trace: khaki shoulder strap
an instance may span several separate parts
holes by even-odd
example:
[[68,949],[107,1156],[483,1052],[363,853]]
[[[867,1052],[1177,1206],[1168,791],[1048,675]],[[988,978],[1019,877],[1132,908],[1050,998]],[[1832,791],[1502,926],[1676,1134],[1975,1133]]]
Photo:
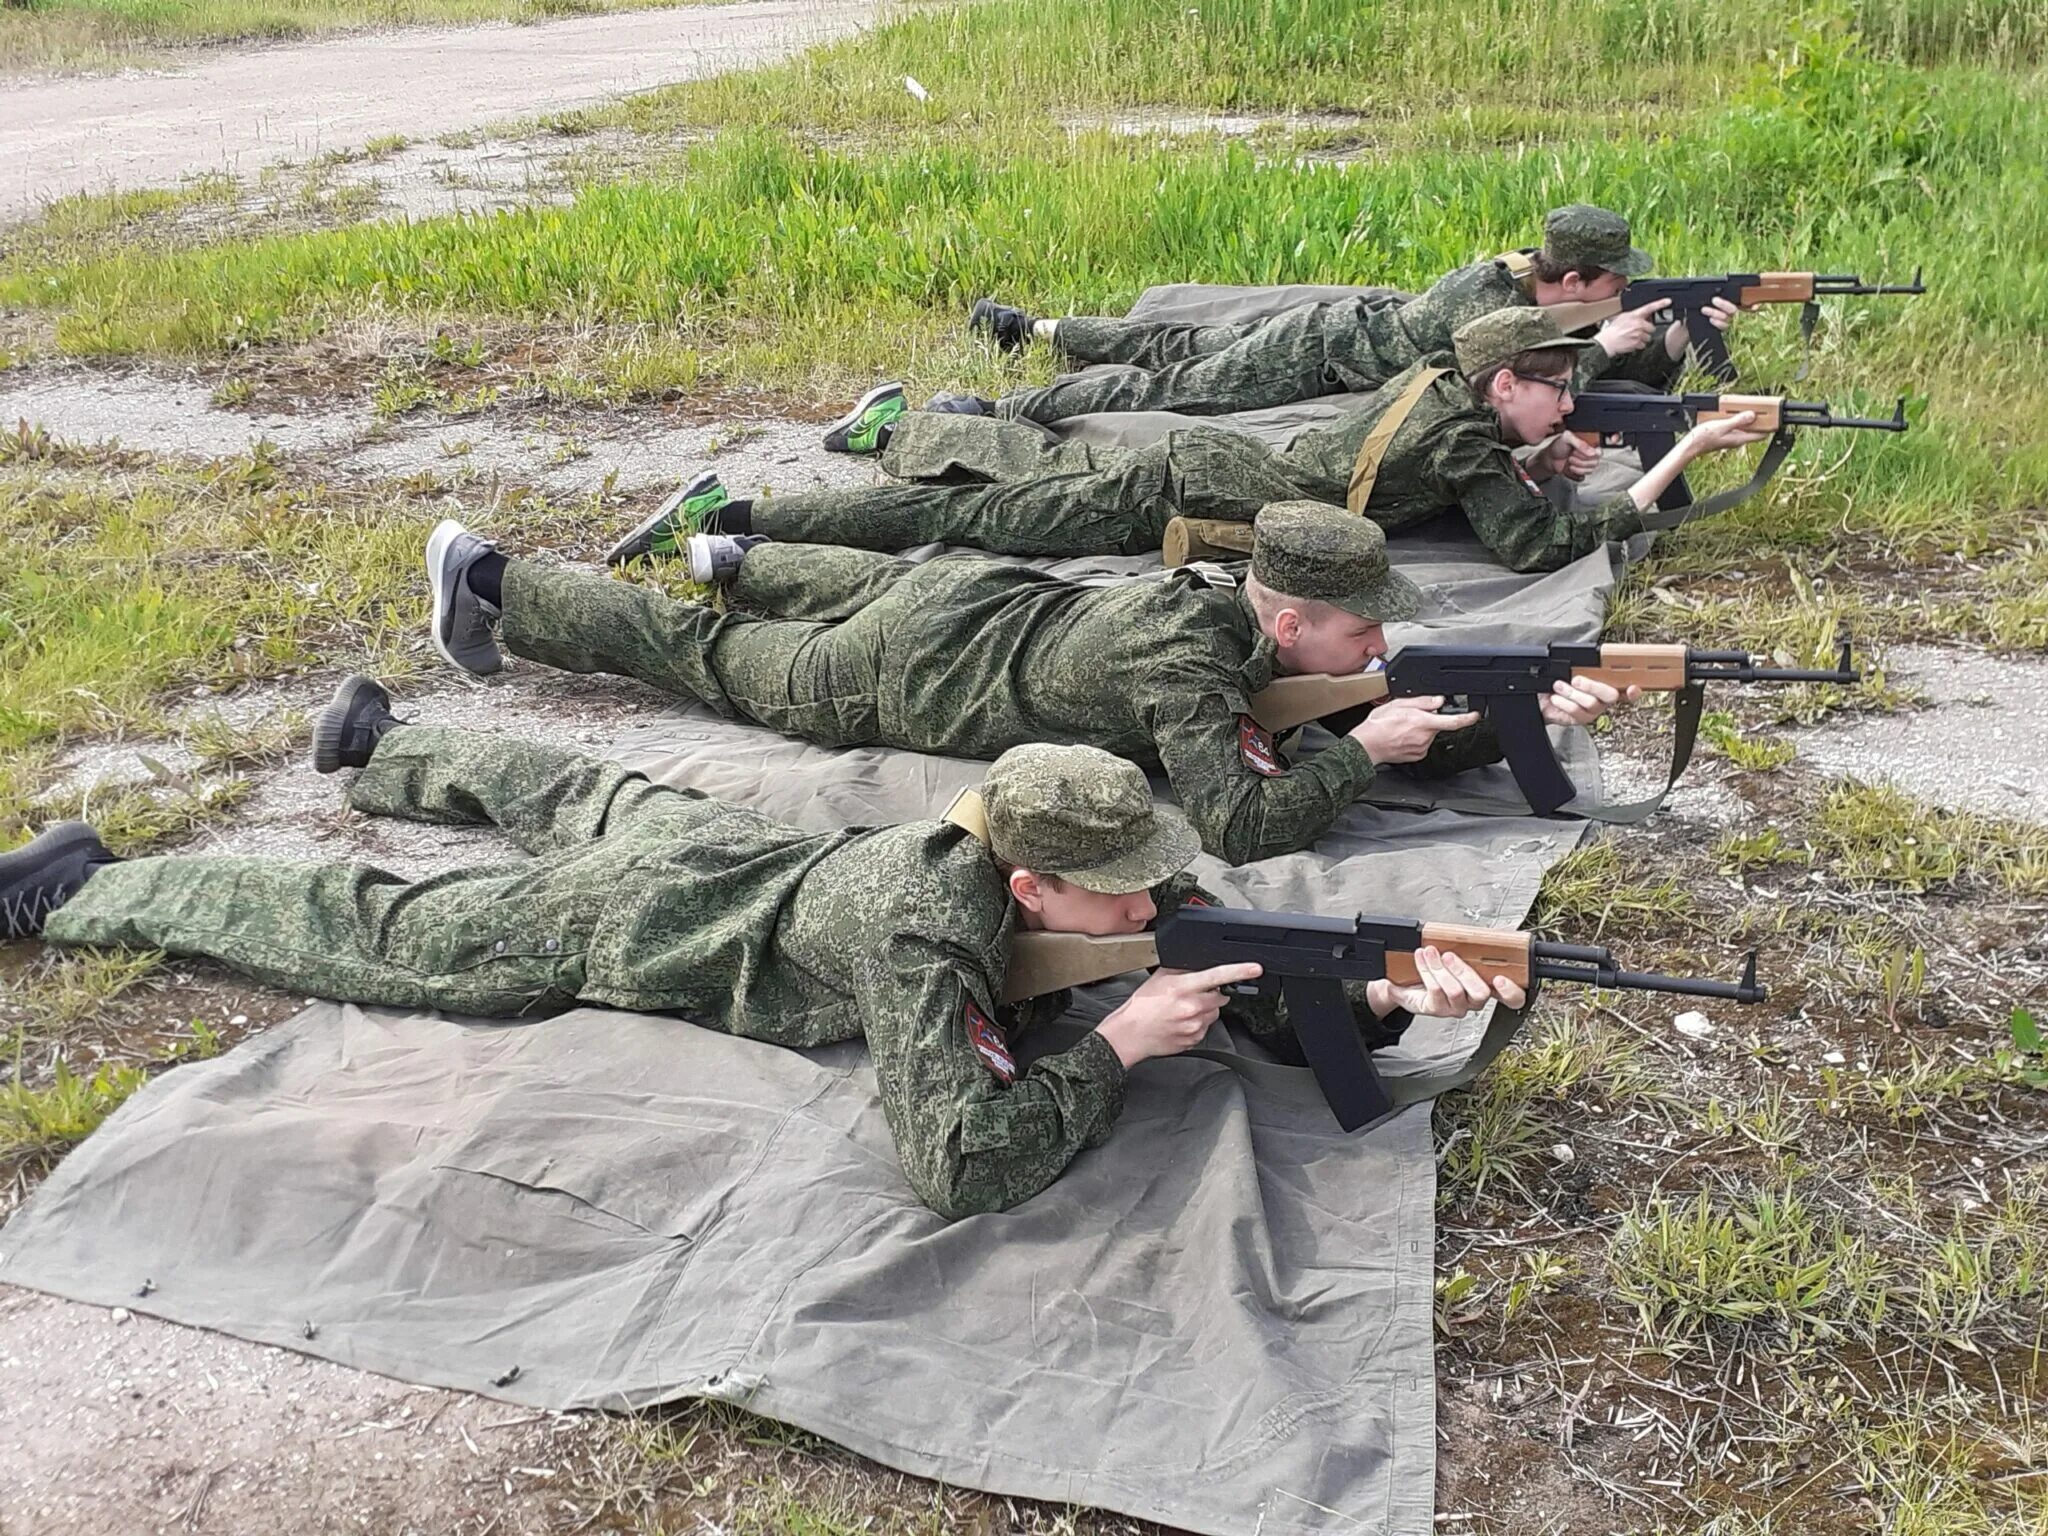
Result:
[[1426,390],[1438,379],[1452,372],[1449,368],[1421,368],[1375,425],[1360,449],[1351,474],[1346,505],[1353,514],[1364,515],[1384,457],[1398,431],[1412,413]]
[[1534,274],[1534,262],[1532,253],[1521,250],[1511,250],[1500,254],[1495,259],[1508,273],[1516,283],[1527,286]]
[[986,846],[990,843],[985,802],[977,789],[969,788],[959,792],[943,814],[941,819],[963,829]]
[[1281,677],[1252,695],[1248,701],[1252,718],[1275,736],[1342,711],[1385,699],[1390,686],[1385,671],[1348,675],[1306,674]]

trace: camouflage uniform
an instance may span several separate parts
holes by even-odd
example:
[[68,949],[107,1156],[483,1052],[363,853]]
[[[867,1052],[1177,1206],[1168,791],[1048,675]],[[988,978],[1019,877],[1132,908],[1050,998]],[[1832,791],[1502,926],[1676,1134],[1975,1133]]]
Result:
[[[409,725],[387,733],[347,796],[357,810],[430,822],[495,825],[535,857],[408,881],[366,865],[207,855],[144,858],[101,867],[48,921],[45,938],[62,945],[117,945],[214,958],[273,986],[358,1002],[498,1018],[528,1017],[584,1003],[686,1015],[715,1030],[794,1047],[865,1037],[904,1170],[920,1198],[947,1217],[1004,1209],[1045,1188],[1080,1151],[1105,1141],[1124,1104],[1125,1068],[1099,1033],[1018,1069],[1010,1040],[1066,1010],[1065,994],[998,1009],[1016,914],[999,867],[966,830],[942,821],[817,834],[557,748],[481,734]],[[1269,1006],[1243,1020],[1286,1055],[1292,1038]],[[1171,911],[1196,888],[1183,873],[1154,888],[1162,911]],[[1369,1045],[1399,1032],[1402,1015],[1375,1022],[1365,1013]]]
[[[1380,292],[1339,302],[1303,305],[1265,320],[1242,325],[1200,326],[1075,317],[1058,321],[1054,345],[1075,362],[1122,365],[1065,377],[1043,388],[1015,392],[996,402],[999,417],[1045,423],[1101,412],[1160,411],[1206,416],[1278,406],[1336,393],[1374,391],[1426,356],[1451,350],[1451,334],[1467,321],[1505,306],[1535,304],[1532,281],[1516,280],[1504,258],[1457,268],[1416,298]],[[1597,264],[1604,256],[1630,265],[1627,225],[1616,216],[1576,206],[1553,211],[1545,223],[1545,250],[1572,266]],[[1646,348],[1612,361],[1596,349],[1580,361],[1580,382],[1601,376],[1627,378],[1662,391],[1677,377],[1682,365],[1667,356],[1661,327]]]
[[[1085,743],[1164,772],[1207,850],[1234,864],[1309,846],[1376,778],[1365,749],[1347,737],[1289,767],[1250,716],[1250,696],[1275,678],[1275,653],[1241,592],[1210,587],[1191,574],[1097,588],[975,557],[913,563],[859,550],[767,544],[748,552],[730,594],[734,613],[676,601],[648,588],[518,560],[506,566],[501,640],[512,653],[569,671],[622,674],[793,736],[831,746],[873,744],[987,759],[1025,742]],[[1484,725],[1443,737],[1421,771],[1434,777],[1500,758],[1498,742]],[[1332,520],[1348,531],[1366,533],[1370,526],[1340,515]]]
[[[1037,426],[973,417],[914,412],[897,424],[879,463],[891,476],[924,483],[774,497],[754,504],[751,526],[777,539],[895,550],[938,541],[1015,555],[1135,554],[1158,550],[1167,521],[1177,516],[1245,522],[1270,502],[1300,499],[1343,507],[1358,451],[1408,380],[1404,372],[1359,409],[1278,449],[1224,427],[1181,428],[1145,448],[1133,450],[1048,440]],[[1364,513],[1391,535],[1447,511],[1462,511],[1487,548],[1513,571],[1549,571],[1641,528],[1639,513],[1625,494],[1590,506],[1559,506],[1517,465],[1489,407],[1455,373],[1432,383],[1388,447]],[[1452,368],[1454,358],[1439,354],[1425,363]]]

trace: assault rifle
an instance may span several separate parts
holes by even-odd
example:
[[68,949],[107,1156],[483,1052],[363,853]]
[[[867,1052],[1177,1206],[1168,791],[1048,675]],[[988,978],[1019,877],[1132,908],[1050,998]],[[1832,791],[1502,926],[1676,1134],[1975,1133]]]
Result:
[[1755,427],[1773,434],[1752,478],[1745,484],[1696,503],[1682,473],[1659,497],[1657,504],[1664,517],[1645,516],[1645,527],[1660,528],[1726,510],[1751,496],[1776,473],[1790,450],[1796,428],[1834,428],[1902,432],[1908,428],[1903,395],[1889,419],[1836,414],[1827,403],[1788,400],[1782,397],[1707,393],[1655,394],[1613,381],[1593,384],[1585,393],[1575,395],[1573,410],[1564,418],[1564,428],[1590,444],[1616,438],[1638,450],[1646,471],[1672,449],[1678,437],[1695,422],[1721,419],[1747,411],[1756,414]]
[[[1345,676],[1307,675],[1279,678],[1250,699],[1252,717],[1274,735],[1318,719],[1339,735],[1353,727],[1371,704],[1390,697],[1442,696],[1465,701],[1492,721],[1514,778],[1536,814],[1548,815],[1576,797],[1577,790],[1556,759],[1539,707],[1556,682],[1578,677],[1676,695],[1677,728],[1673,762],[1665,794],[1690,762],[1707,682],[1855,684],[1862,676],[1852,665],[1850,644],[1843,642],[1834,670],[1761,667],[1749,652],[1698,650],[1678,644],[1558,643],[1543,646],[1487,646],[1409,645],[1393,655],[1382,669]],[[1651,800],[1601,813],[1601,819],[1637,819],[1661,804],[1662,792]]]
[[1699,366],[1726,384],[1739,378],[1728,349],[1726,335],[1705,320],[1705,310],[1718,297],[1745,307],[1770,303],[1800,303],[1800,332],[1809,349],[1819,312],[1819,298],[1836,296],[1915,295],[1926,292],[1917,266],[1911,283],[1902,285],[1870,284],[1853,275],[1806,272],[1729,273],[1707,276],[1641,278],[1630,282],[1618,298],[1590,303],[1566,303],[1546,307],[1564,331],[1578,330],[1619,313],[1664,300],[1669,302],[1668,319],[1686,324],[1689,349]]
[[1341,1127],[1348,1132],[1376,1122],[1396,1109],[1469,1083],[1506,1046],[1523,1014],[1498,1004],[1477,1050],[1456,1068],[1386,1080],[1372,1067],[1343,986],[1383,978],[1404,986],[1419,981],[1415,952],[1426,945],[1460,955],[1484,980],[1505,977],[1533,994],[1542,980],[1723,999],[1746,1005],[1764,1001],[1768,991],[1757,979],[1756,952],[1749,952],[1740,981],[1733,983],[1624,970],[1606,947],[1552,943],[1518,932],[1362,914],[1354,919],[1188,905],[1162,919],[1153,933],[1103,938],[1038,932],[1016,934],[1002,1001],[1011,1002],[1157,965],[1190,971],[1243,962],[1260,964],[1260,978],[1229,989],[1241,995],[1280,996],[1308,1063]]

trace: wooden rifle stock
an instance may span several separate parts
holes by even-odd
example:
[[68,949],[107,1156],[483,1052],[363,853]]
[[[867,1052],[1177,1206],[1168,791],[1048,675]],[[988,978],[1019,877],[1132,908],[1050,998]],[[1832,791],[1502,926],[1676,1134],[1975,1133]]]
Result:
[[1018,932],[1012,938],[1010,960],[999,1002],[1007,1004],[1154,966],[1159,962],[1156,940],[1152,933],[1098,937],[1076,933]]
[[1346,675],[1307,674],[1278,678],[1250,699],[1252,717],[1269,732],[1278,734],[1360,705],[1378,702],[1388,696],[1391,687],[1386,673],[1378,671]]

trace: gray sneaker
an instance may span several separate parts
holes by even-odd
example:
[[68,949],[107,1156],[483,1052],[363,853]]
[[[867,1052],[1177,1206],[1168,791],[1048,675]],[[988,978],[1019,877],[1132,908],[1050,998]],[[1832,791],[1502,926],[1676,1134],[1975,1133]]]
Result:
[[496,546],[466,530],[458,521],[446,518],[436,527],[428,542],[426,552],[427,573],[433,597],[433,643],[446,661],[473,674],[486,675],[500,670],[503,662],[492,632],[501,610],[475,595],[464,578],[470,566]]
[[764,535],[729,535],[701,533],[690,535],[686,542],[686,558],[691,579],[701,583],[722,585],[730,582],[736,575],[748,550],[767,541]]

